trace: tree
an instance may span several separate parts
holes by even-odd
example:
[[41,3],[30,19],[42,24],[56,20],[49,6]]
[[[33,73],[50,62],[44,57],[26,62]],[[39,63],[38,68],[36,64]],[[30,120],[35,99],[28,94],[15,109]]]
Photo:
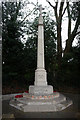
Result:
[[[16,91],[16,87],[17,88],[20,86],[24,85],[25,88],[26,83],[25,83],[27,80],[25,78],[26,71],[29,69],[26,67],[30,65],[28,64],[29,65],[25,64],[28,63],[29,59],[27,59],[28,60],[24,62],[24,57],[26,60],[26,55],[27,56],[24,49],[24,45],[22,41],[23,40],[26,33],[26,29],[29,29],[27,28],[28,20],[28,16],[32,14],[34,11],[35,13],[35,6],[32,11],[28,10],[26,12],[26,17],[24,17],[24,15],[22,11],[23,7],[24,7],[24,3],[20,2],[2,2],[2,37],[3,49],[2,47],[3,51],[3,77],[2,75],[3,79],[3,87],[5,84],[5,88],[7,86],[7,88],[10,87],[9,93],[13,87]],[[28,4],[32,4],[30,2],[26,1],[26,7]],[[10,85],[11,86],[8,86],[6,85]],[[29,58],[28,56],[27,58]],[[14,85],[15,83],[15,87]]]
[[[62,53],[63,53],[65,54],[63,55],[69,54],[67,53],[71,52],[72,46],[73,41],[77,34],[78,34],[77,31],[78,28],[80,24],[80,9],[79,5],[77,5],[78,9],[77,7],[78,11],[76,21],[75,26],[72,32],[71,29],[71,25],[72,17],[71,17],[73,12],[71,12],[76,10],[74,9],[70,9],[71,7],[69,6],[71,6],[69,2],[66,2],[66,6],[64,9],[64,2],[60,2],[60,6],[58,6],[59,4],[59,2],[57,2],[56,1],[55,6],[49,1],[47,0],[47,1],[49,4],[54,10],[56,21],[57,26],[56,24],[57,30],[57,49],[58,61],[58,65],[61,66],[62,57]],[[64,51],[65,52],[63,52],[62,45],[62,37],[61,33],[62,29],[62,25],[63,15],[64,15],[66,10],[67,10],[68,18],[68,39],[66,41],[66,45]],[[59,15],[58,12],[58,7],[59,9]]]
[[[79,32],[77,32],[80,24],[80,2],[78,2],[73,4],[74,7],[72,7],[72,14],[70,10],[70,5],[69,2],[67,2],[67,11],[68,11],[68,39],[66,40],[66,46],[64,51],[64,56],[67,53],[71,52],[71,49],[72,49],[72,43],[73,43],[74,39],[79,34],[80,31]],[[75,26],[72,32],[71,32],[71,21],[72,21],[72,18],[76,21]],[[72,15],[72,18],[71,18]],[[76,4],[76,5],[75,5]],[[75,7],[75,8],[74,7]],[[76,12],[75,12],[76,11]],[[75,16],[76,15],[76,16]],[[76,18],[75,17],[76,17]]]
[[[23,22],[21,25],[20,21],[21,22],[18,18],[20,15],[21,17],[20,11],[21,7],[21,3],[19,2],[20,3],[14,2],[2,2],[2,42],[3,46],[2,50],[3,54],[2,59],[3,57],[3,84],[5,79],[6,82],[7,80],[8,78],[8,81],[11,80],[12,78],[12,80],[16,79],[16,76],[20,76],[19,75],[22,70],[20,67],[20,64],[22,60],[23,48],[24,47],[21,41],[21,35],[23,38],[23,29],[22,31]],[[7,82],[7,84],[8,83],[10,82]]]

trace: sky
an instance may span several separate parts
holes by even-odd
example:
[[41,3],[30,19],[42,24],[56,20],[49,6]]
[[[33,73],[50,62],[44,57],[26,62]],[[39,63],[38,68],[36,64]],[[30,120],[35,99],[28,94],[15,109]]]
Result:
[[[66,16],[67,16],[67,11],[63,19],[62,26],[62,46],[64,50],[65,46],[65,45],[67,37],[67,31],[68,27],[67,29],[68,20]],[[49,5],[46,1],[47,0],[34,0],[34,3],[33,0],[29,0],[29,2],[33,2],[35,5],[37,2],[38,1],[39,6],[41,4],[44,9],[45,7],[46,12],[48,12],[48,10],[53,11],[53,8],[50,6]],[[28,11],[29,9],[31,10],[35,7],[33,5],[30,5],[28,6],[27,7],[29,7]],[[73,45],[74,47],[77,43],[76,37],[73,43]],[[55,4],[54,0],[48,0],[53,4],[51,5],[55,5]],[[74,24],[76,23],[72,22],[72,31],[74,27]],[[33,17],[34,16],[29,16],[29,20],[31,20]],[[27,11],[26,9],[26,5],[25,6],[23,11],[25,11],[23,12]],[[46,9],[45,6],[49,7],[49,9]],[[51,13],[54,15],[54,12]],[[26,0],[22,0],[24,1]],[[65,7],[65,6],[64,5],[64,7]],[[39,11],[38,12],[39,14]],[[26,14],[25,15],[26,17]]]

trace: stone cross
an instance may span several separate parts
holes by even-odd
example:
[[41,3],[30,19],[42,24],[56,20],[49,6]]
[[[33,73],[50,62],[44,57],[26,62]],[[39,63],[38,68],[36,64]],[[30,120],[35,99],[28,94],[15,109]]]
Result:
[[42,15],[42,5],[40,5],[39,12],[40,10],[40,15]]

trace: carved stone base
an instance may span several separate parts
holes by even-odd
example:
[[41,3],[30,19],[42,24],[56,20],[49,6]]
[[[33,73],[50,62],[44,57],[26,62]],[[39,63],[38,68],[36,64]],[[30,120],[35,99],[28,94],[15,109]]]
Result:
[[45,86],[29,86],[29,93],[35,95],[48,95],[53,93],[53,86],[49,85]]
[[53,111],[51,112],[55,111],[59,111],[63,110],[72,104],[72,101],[68,99],[63,95],[57,92],[55,93],[54,93],[48,96],[49,95],[45,96],[41,96],[35,95],[34,96],[30,94],[26,93],[27,94],[23,95],[23,98],[19,98],[13,99],[10,101],[10,105],[24,112],[49,112]]
[[45,69],[39,69],[35,70],[35,80],[34,85],[37,86],[47,86],[47,74]]

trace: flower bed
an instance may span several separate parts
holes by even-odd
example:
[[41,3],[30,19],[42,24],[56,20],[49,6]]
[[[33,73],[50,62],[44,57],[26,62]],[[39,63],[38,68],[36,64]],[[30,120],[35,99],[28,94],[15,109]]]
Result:
[[57,91],[52,91],[55,92]]
[[22,98],[24,96],[22,95],[16,95],[15,98]]
[[[50,96],[42,96],[44,97],[40,96],[36,97],[36,99],[44,99],[53,98],[53,95],[48,95]],[[22,95],[16,95],[15,98],[22,98],[24,96]],[[32,99],[35,99],[35,96],[32,96]],[[29,91],[25,91],[25,93],[29,93]],[[57,91],[53,91],[53,93],[55,92]]]
[[29,91],[25,91],[25,93],[29,93]]

